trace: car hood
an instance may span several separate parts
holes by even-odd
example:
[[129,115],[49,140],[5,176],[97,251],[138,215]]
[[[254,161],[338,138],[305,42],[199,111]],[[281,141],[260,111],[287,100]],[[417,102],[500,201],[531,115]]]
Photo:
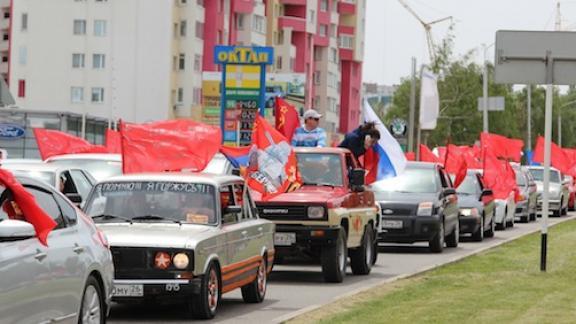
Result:
[[320,202],[324,203],[344,195],[347,193],[347,190],[341,187],[317,186],[304,186],[294,191],[278,195],[273,198],[268,200],[265,202],[259,201],[260,197],[256,195],[254,199],[258,201],[258,204],[291,202],[289,203],[301,203]]
[[460,209],[475,208],[481,209],[484,206],[482,204],[475,195],[468,195],[458,194],[458,205]]
[[[560,191],[562,186],[561,184],[555,183],[550,182],[549,185],[550,191]],[[538,192],[543,192],[543,182],[539,181],[536,181],[537,189]]]
[[416,204],[420,202],[430,201],[434,202],[438,200],[438,194],[434,193],[414,193],[396,192],[392,192],[374,191],[376,201],[381,202],[398,202],[405,203]]
[[144,223],[97,223],[98,228],[102,230],[106,236],[111,246],[134,247],[163,247],[186,248],[194,248],[199,241],[201,239],[211,232],[215,230],[215,228],[204,225],[183,224],[183,225],[174,224]]

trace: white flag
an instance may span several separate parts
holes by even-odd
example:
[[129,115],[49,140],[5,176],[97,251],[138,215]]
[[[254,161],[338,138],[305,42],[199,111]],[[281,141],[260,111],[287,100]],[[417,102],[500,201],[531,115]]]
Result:
[[437,76],[426,68],[423,68],[421,78],[420,103],[420,118],[419,116],[420,129],[427,130],[431,130],[436,128],[438,115],[439,115],[439,97],[437,85]]

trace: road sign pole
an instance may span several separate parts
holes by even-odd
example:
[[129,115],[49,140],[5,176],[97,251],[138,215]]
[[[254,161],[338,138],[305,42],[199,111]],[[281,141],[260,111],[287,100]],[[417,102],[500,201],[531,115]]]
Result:
[[408,147],[408,151],[414,152],[414,142],[415,120],[415,113],[416,91],[416,58],[412,56],[412,76],[410,93],[409,112]]
[[545,272],[547,267],[547,238],[548,224],[549,202],[549,188],[550,174],[551,152],[551,139],[552,117],[553,91],[553,87],[552,83],[553,77],[553,63],[551,53],[547,52],[546,56],[547,70],[546,103],[545,104],[545,127],[544,164],[543,187],[542,219],[541,236],[541,271]]
[[486,55],[487,57],[487,48],[484,44],[484,50],[483,73],[483,132],[487,133],[489,129],[488,122],[488,79],[487,60]]
[[531,85],[528,85],[527,88],[527,143],[528,151],[532,151],[532,143],[531,136],[532,138],[531,129]]

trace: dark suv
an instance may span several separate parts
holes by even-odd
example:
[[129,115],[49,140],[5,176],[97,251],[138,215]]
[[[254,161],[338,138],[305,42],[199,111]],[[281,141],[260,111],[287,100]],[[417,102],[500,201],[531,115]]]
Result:
[[441,166],[435,163],[419,162],[408,162],[405,171],[396,177],[376,182],[370,186],[381,207],[382,219],[380,225],[379,242],[385,242],[402,243],[429,242],[430,251],[438,253],[443,251],[444,243],[449,247],[457,247],[459,242],[459,229],[457,195],[450,179]]

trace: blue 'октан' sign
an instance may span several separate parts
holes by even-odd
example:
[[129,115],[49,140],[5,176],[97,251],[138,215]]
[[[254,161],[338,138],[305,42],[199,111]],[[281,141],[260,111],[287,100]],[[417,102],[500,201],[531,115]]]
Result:
[[256,65],[265,64],[270,65],[274,63],[274,47],[262,47],[224,46],[219,45],[215,47],[214,56],[214,62],[218,64],[239,64]]

